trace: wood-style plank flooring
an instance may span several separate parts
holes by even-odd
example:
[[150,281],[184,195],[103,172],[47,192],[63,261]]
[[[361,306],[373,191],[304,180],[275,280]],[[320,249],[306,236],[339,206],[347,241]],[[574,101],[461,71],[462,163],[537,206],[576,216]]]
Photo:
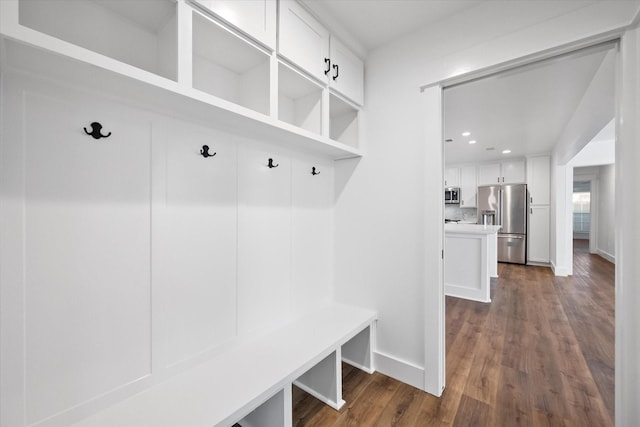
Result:
[[299,426],[612,426],[614,417],[614,265],[598,256],[589,254],[585,241],[574,241],[574,276],[567,278],[554,277],[549,268],[499,264],[499,278],[492,283],[492,304],[485,304],[447,297],[446,307],[447,388],[440,399],[378,373],[370,375],[343,364],[343,398],[347,402],[340,411],[335,411],[294,386],[294,405],[293,424]]

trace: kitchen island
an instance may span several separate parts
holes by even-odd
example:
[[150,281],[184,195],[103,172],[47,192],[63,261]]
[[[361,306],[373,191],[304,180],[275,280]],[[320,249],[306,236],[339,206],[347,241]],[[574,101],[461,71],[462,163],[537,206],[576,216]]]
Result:
[[483,302],[491,302],[490,293],[490,277],[497,277],[497,234],[501,227],[499,226],[471,224],[452,224],[445,224],[445,295]]

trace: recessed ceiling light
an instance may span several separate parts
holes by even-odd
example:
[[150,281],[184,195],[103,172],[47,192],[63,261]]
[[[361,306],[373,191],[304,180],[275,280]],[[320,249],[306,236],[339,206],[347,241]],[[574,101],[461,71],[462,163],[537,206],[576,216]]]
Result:
[[477,141],[475,140],[471,140],[467,143],[472,144],[476,144]]
[[505,150],[504,151],[503,149],[502,154],[507,154],[511,153],[511,150],[507,149]]
[[462,136],[467,137],[465,136],[470,136],[470,132],[466,131],[462,133]]

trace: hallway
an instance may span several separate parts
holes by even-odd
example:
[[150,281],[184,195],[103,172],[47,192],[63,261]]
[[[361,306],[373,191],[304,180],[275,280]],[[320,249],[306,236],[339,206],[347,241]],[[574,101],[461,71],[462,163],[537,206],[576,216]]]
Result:
[[345,364],[343,374],[343,397],[347,403],[338,413],[294,387],[294,425],[303,426],[438,426],[493,426],[538,425],[613,426],[614,411],[614,265],[596,255],[590,255],[584,241],[574,241],[574,275],[567,278],[555,277],[549,268],[504,264],[499,264],[499,278],[492,283],[492,304],[486,304],[448,297],[446,303],[447,387],[441,400],[378,373],[370,376]]

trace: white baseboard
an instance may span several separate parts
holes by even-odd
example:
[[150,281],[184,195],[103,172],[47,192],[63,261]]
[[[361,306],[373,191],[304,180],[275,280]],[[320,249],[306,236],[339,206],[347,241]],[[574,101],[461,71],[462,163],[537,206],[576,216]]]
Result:
[[597,249],[596,252],[597,254],[605,259],[610,262],[614,264],[615,264],[615,256],[607,252],[600,249]]
[[[424,389],[424,368],[417,366],[413,364],[379,352],[374,352],[374,362],[375,370],[383,374],[422,390]],[[426,391],[433,394],[430,390],[424,390]]]
[[551,262],[551,268],[554,273],[555,277],[556,276],[566,277],[569,276],[570,271],[568,267],[564,267],[556,266],[554,262]]

